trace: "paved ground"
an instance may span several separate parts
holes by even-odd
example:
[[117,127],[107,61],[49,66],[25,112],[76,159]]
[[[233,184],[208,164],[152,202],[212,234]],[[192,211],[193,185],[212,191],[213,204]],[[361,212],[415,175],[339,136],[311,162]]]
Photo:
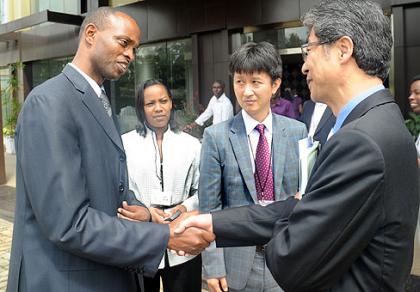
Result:
[[[6,171],[7,183],[0,186],[0,292],[4,292],[6,288],[8,271],[8,267],[10,255],[10,249],[12,236],[14,208],[15,206],[15,156],[6,154],[5,156],[6,164]],[[413,261],[412,274],[413,274],[409,281],[408,280],[406,291],[415,292],[420,291],[420,244],[416,234],[415,254]]]
[[13,155],[5,154],[6,170],[6,177],[7,181],[5,185],[0,185],[0,292],[2,292],[6,290],[7,279],[10,254],[10,249],[12,238],[13,220],[15,204],[15,156]]

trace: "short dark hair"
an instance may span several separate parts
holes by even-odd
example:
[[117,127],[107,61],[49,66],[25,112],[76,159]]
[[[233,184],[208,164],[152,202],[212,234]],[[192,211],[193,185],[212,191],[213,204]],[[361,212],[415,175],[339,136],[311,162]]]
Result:
[[99,30],[101,30],[105,28],[109,21],[109,16],[114,15],[118,12],[118,11],[111,7],[104,6],[96,9],[88,13],[85,17],[80,27],[79,36],[79,41],[80,41],[83,35],[85,29],[87,25],[91,23],[95,25]]
[[411,84],[416,81],[419,81],[420,79],[420,74],[419,74],[417,75],[416,75],[411,79],[410,84]]
[[229,68],[232,75],[235,73],[243,73],[264,72],[268,74],[273,81],[282,77],[282,61],[280,55],[273,45],[267,42],[262,42],[258,43],[252,42],[247,42],[239,48],[231,55]]
[[[149,87],[155,85],[160,85],[164,87],[167,92],[169,98],[173,101],[171,92],[170,91],[166,84],[165,84],[159,80],[155,79],[149,79],[144,82],[138,87],[136,95],[135,102],[136,113],[139,123],[136,127],[137,132],[144,137],[146,136],[146,124],[147,122],[144,110],[144,91]],[[172,131],[179,132],[179,126],[175,119],[175,107],[173,103],[172,108],[170,115],[169,125]]]
[[352,55],[360,69],[370,76],[375,76],[379,78],[383,81],[387,78],[390,66],[391,56],[391,50],[393,42],[389,17],[385,16],[379,4],[368,0],[324,0],[308,11],[303,17],[302,22],[309,30],[313,29],[314,33],[318,38],[320,42],[333,43],[342,37],[347,36],[353,40],[354,47]]

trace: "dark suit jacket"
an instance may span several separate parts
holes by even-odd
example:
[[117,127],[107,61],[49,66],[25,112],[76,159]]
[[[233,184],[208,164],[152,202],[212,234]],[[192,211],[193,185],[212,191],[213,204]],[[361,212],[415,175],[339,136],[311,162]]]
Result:
[[[313,139],[319,141],[321,145],[324,145],[327,139],[328,135],[330,131],[334,125],[336,120],[334,115],[328,106],[325,110],[323,115],[315,131]],[[314,111],[315,105],[314,101],[309,100],[304,103],[303,107],[303,111],[300,119],[306,126],[309,132],[312,116]]]
[[284,202],[277,202],[265,208],[257,206],[214,212],[213,221],[218,246],[228,246],[269,242],[266,248],[267,264],[275,279],[285,291],[402,291],[411,268],[413,252],[413,241],[418,213],[419,193],[419,181],[416,151],[412,139],[405,126],[399,109],[387,90],[382,90],[366,98],[350,113],[341,129],[329,140],[316,163],[308,184],[308,192],[300,202],[290,199]]
[[148,223],[137,223],[116,218],[116,213],[123,200],[134,201],[129,196],[125,154],[119,134],[90,85],[73,67],[66,66],[62,73],[37,87],[28,95],[19,118],[16,135],[17,157],[17,185],[15,221],[8,284],[8,291],[136,291],[134,271],[151,275],[156,271],[166,247],[169,234],[167,226]]

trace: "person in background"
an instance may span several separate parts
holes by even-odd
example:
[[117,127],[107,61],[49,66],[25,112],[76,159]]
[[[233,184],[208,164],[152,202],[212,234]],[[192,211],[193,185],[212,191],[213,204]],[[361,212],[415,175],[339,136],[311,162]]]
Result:
[[292,87],[291,89],[292,101],[296,116],[298,117],[298,121],[303,111],[303,99],[297,93],[297,92],[296,88]]
[[299,116],[295,109],[295,107],[292,101],[292,96],[291,89],[289,88],[285,88],[283,95],[277,98],[274,104],[272,105],[271,110],[273,113],[284,116],[294,119],[297,119]]
[[[277,91],[281,84],[282,68],[281,58],[274,46],[266,42],[258,43],[251,42],[242,46],[232,54],[230,64],[236,98],[242,109],[234,118],[222,123],[209,127],[204,131],[200,170],[199,197],[200,212],[206,212],[246,205],[266,205],[295,195],[298,189],[298,141],[308,135],[304,125],[295,120],[270,113],[270,99]],[[208,249],[202,253],[203,261],[203,273],[211,292],[226,291],[258,291],[273,292],[283,291],[275,282],[265,263],[265,245],[247,247]]]
[[335,123],[335,117],[332,112],[330,108],[324,103],[316,102],[316,103],[311,100],[307,100],[303,106],[303,111],[301,116],[299,120],[303,122],[306,126],[308,130],[308,135],[313,138],[313,140],[319,141],[321,146],[325,144],[328,136],[331,130]]
[[[143,283],[143,275],[154,275],[168,245],[172,249],[187,248],[195,254],[205,247],[215,237],[198,230],[184,238],[175,235],[173,231],[175,222],[169,225],[159,225],[147,222],[133,222],[116,217],[117,209],[125,201],[131,204],[139,204],[133,194],[129,192],[125,153],[114,115],[103,87],[104,80],[117,80],[124,74],[135,57],[135,50],[140,44],[140,30],[135,20],[126,14],[108,7],[102,7],[87,14],[80,28],[78,49],[72,62],[66,66],[61,73],[36,87],[30,92],[19,115],[16,132],[16,207],[7,291],[35,292],[54,291],[78,292],[83,291],[136,291]],[[135,206],[140,214],[139,218],[148,222],[150,215],[145,206]]]
[[[420,114],[420,75],[417,75],[412,78],[410,85],[410,94],[408,98],[410,106],[412,110],[416,115]],[[419,166],[420,164],[420,134],[418,134],[417,139],[416,137],[415,143],[417,151],[418,160]]]
[[212,86],[213,95],[207,107],[203,113],[192,123],[186,126],[185,126],[184,130],[188,132],[197,127],[198,126],[203,126],[206,121],[212,117],[213,117],[213,124],[217,124],[221,122],[225,121],[233,117],[233,107],[231,102],[229,98],[224,94],[225,87],[225,83],[220,80],[215,80]]
[[[149,209],[154,223],[163,224],[169,224],[168,218],[178,212],[184,212],[198,209],[198,196],[199,164],[201,144],[197,139],[180,130],[174,118],[174,111],[171,92],[166,85],[157,80],[148,80],[138,87],[136,98],[136,112],[139,124],[135,130],[122,135],[122,139],[127,158],[129,186],[138,200],[145,204]],[[201,291],[201,255],[195,256],[181,257],[166,251],[159,266],[158,273],[152,278],[144,277],[145,291],[150,292],[160,292],[160,280],[162,280],[164,292],[196,292]],[[124,210],[120,209],[120,216],[135,220],[128,211],[124,216]]]
[[382,86],[388,75],[391,61],[392,39],[390,21],[377,2],[366,0],[323,0],[304,15],[302,20],[309,32],[307,43],[302,46],[303,64],[302,71],[306,77],[313,101],[327,104],[337,118],[330,137],[320,153],[310,176],[305,194],[300,201],[293,198],[271,204],[265,207],[253,205],[219,211],[187,218],[175,232],[180,233],[191,225],[215,232],[217,247],[245,246],[267,243],[265,254],[267,265],[279,285],[286,291],[331,291],[335,292],[376,291],[403,292],[412,267],[414,238],[419,208],[419,176],[416,151],[412,137],[405,126],[400,109],[389,91]]

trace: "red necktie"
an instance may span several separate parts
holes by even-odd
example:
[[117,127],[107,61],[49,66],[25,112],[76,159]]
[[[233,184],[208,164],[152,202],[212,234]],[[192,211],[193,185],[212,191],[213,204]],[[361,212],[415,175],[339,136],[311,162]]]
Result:
[[274,192],[273,175],[271,165],[271,160],[270,149],[266,138],[264,134],[264,130],[265,126],[262,124],[258,124],[255,128],[260,134],[258,143],[256,151],[255,162],[255,171],[254,176],[257,194],[257,199],[260,200],[274,201]]

